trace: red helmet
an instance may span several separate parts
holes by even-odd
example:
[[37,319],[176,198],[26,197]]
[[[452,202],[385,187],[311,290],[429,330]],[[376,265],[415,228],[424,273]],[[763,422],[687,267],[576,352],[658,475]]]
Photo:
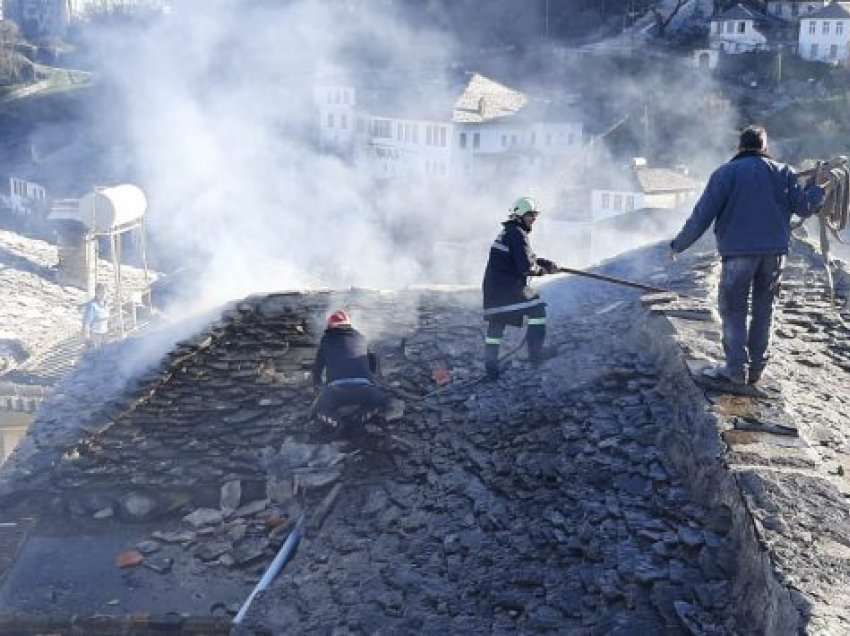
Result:
[[351,326],[351,319],[347,312],[343,310],[338,310],[330,315],[327,321],[327,328],[330,329],[346,326]]

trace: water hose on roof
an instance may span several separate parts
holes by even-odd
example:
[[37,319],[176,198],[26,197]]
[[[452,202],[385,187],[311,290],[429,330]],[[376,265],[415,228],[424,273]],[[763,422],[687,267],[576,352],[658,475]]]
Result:
[[243,620],[255,597],[258,593],[267,589],[270,584],[292,557],[302,537],[304,521],[304,512],[299,517],[293,529],[289,534],[286,540],[277,555],[251,593],[243,604],[233,621],[233,625],[239,625]]

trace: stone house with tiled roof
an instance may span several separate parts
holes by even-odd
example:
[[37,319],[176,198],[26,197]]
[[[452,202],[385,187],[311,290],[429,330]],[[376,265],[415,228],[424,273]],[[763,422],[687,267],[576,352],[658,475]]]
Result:
[[666,168],[649,167],[644,159],[636,158],[627,172],[608,173],[597,178],[591,190],[591,220],[596,222],[644,209],[678,209],[693,203],[704,185],[683,171]]
[[800,57],[807,60],[820,61],[836,64],[847,64],[850,59],[850,2],[834,2],[800,19],[799,40],[798,50]]
[[433,180],[456,178],[489,178],[495,173],[527,174],[550,168],[559,157],[577,154],[582,146],[583,127],[581,119],[571,104],[522,92],[479,74],[475,73],[431,82],[411,83],[409,78],[387,85],[356,87],[340,78],[319,81],[314,88],[314,99],[318,109],[319,143],[322,147],[349,157],[375,179],[399,179],[422,178]]
[[711,48],[729,54],[737,54],[777,48],[787,45],[793,45],[795,32],[791,24],[771,14],[766,14],[747,4],[739,3],[726,11],[712,18],[709,37]]

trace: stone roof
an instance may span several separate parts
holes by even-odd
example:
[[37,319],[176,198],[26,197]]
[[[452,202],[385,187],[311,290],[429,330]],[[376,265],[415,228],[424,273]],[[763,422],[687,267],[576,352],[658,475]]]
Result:
[[523,93],[503,85],[482,75],[475,73],[470,79],[462,94],[458,99],[454,107],[453,121],[457,123],[483,123],[514,115],[524,108],[528,103],[528,97]]
[[749,7],[739,3],[722,13],[712,18],[713,21],[740,20],[766,21],[768,18],[766,14],[756,11]]
[[[232,616],[300,518],[306,535],[294,559],[247,613],[245,629],[268,632],[521,632],[766,633],[843,632],[850,609],[843,594],[850,577],[843,555],[848,544],[845,464],[849,457],[845,392],[850,346],[847,317],[824,299],[820,263],[806,246],[794,243],[778,315],[776,351],[763,392],[734,396],[699,384],[698,365],[719,356],[720,330],[712,311],[719,261],[704,243],[670,266],[663,243],[602,263],[598,272],[669,288],[688,296],[641,297],[634,291],[572,277],[557,277],[541,288],[549,309],[549,340],[561,354],[538,369],[523,361],[520,330],[508,331],[502,380],[482,384],[479,290],[276,294],[234,302],[209,324],[175,345],[167,338],[122,342],[90,357],[43,407],[27,439],[0,473],[0,501],[15,533],[0,535],[14,557],[0,561],[0,631],[32,633],[35,618],[50,617],[50,629],[100,616],[99,631],[131,616],[152,624],[217,617],[206,633],[226,633]],[[313,398],[309,369],[328,309],[347,306],[383,360],[383,383],[406,404],[384,426],[333,436],[308,417]],[[145,351],[151,363],[142,373],[128,371]]]
[[828,19],[850,19],[850,9],[847,8],[849,3],[833,2],[832,3],[813,13],[803,17],[803,19],[809,20]]
[[[62,286],[56,282],[56,266],[58,262],[58,250],[55,245],[10,231],[0,229],[0,297],[3,301],[0,305],[0,379],[9,380],[1,375],[16,366],[19,374],[34,371],[41,362],[48,362],[46,367],[47,381],[53,381],[61,374],[79,353],[82,307],[89,299],[83,291],[76,288]],[[144,288],[144,272],[137,268],[123,265],[122,270],[125,293]],[[100,259],[98,267],[98,280],[107,286],[107,297],[112,298],[115,289],[112,264]],[[155,274],[151,273],[150,280],[155,280]],[[64,350],[68,355],[60,355]]]

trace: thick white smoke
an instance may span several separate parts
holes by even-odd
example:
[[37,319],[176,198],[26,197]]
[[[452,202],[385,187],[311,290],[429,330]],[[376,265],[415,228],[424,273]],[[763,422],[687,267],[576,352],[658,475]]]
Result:
[[[319,114],[313,99],[317,71],[328,66],[345,70],[347,83],[356,87],[399,81],[400,74],[384,75],[388,68],[406,69],[410,85],[450,68],[470,72],[479,68],[456,68],[467,52],[445,32],[429,30],[389,9],[392,3],[301,0],[286,2],[234,2],[226,0],[180,0],[169,15],[127,42],[100,36],[106,77],[125,97],[130,135],[129,158],[150,198],[149,228],[155,245],[174,262],[198,266],[200,291],[192,300],[194,310],[256,292],[303,288],[361,286],[387,289],[432,282],[479,283],[489,245],[512,199],[527,192],[539,196],[550,209],[569,180],[581,178],[556,165],[542,178],[509,177],[474,189],[462,176],[440,182],[409,178],[377,186],[355,165],[318,149]],[[611,86],[612,101],[638,103],[642,90],[655,95],[666,90],[661,75]],[[444,105],[443,119],[448,122],[457,93],[436,82],[425,91],[429,103]],[[540,236],[548,227],[542,223],[534,239],[565,257],[573,236]],[[529,77],[519,88],[537,94],[569,92],[571,87]],[[404,102],[411,86],[399,85],[395,107],[403,112],[423,105]],[[616,239],[592,256],[595,261],[612,255],[616,250]],[[559,61],[541,60],[548,76]],[[625,167],[612,161],[604,170]],[[500,79],[498,69],[483,69]]]

